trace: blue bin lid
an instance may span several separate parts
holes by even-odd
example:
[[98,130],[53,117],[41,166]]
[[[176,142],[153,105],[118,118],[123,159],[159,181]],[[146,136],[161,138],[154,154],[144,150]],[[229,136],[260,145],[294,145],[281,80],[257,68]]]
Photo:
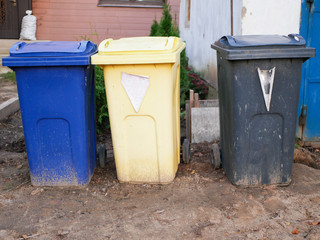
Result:
[[297,34],[289,34],[288,36],[280,35],[253,35],[231,36],[224,36],[210,46],[219,52],[225,59],[232,60],[259,59],[274,58],[307,58],[315,56],[315,49],[306,47],[306,43],[303,37]]
[[18,42],[13,45],[10,49],[10,56],[3,59],[3,65],[11,67],[26,66],[56,66],[79,65],[90,65],[90,57],[97,52],[97,45],[89,41],[51,41],[49,42],[37,42],[28,44],[24,42]]

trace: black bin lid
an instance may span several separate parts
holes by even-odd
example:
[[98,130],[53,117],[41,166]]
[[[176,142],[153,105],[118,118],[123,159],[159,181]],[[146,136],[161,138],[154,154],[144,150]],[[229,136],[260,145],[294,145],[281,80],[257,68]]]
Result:
[[224,36],[210,46],[219,52],[225,59],[232,60],[258,59],[275,58],[304,58],[306,59],[315,56],[315,49],[306,47],[306,43],[303,37],[297,34],[289,34],[288,36],[280,35],[254,35],[232,36]]

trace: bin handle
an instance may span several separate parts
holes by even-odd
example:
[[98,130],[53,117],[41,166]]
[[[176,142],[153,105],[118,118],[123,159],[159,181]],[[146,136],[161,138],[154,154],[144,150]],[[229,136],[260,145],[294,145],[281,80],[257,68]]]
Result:
[[231,36],[225,36],[222,38],[226,38],[226,39],[230,46],[236,46],[236,43],[233,37]]
[[113,39],[111,38],[103,40],[99,45],[98,50],[100,52],[102,52],[105,48],[105,46],[106,48]]
[[299,42],[304,39],[298,34],[289,34],[288,37],[295,40],[295,41]]
[[18,50],[23,46],[27,44],[24,42],[16,42],[18,43],[13,44],[11,48],[10,49],[10,54],[13,53],[13,54],[18,52]]
[[78,48],[79,52],[84,52],[86,50],[88,43],[88,41],[81,41],[80,43],[79,41]]

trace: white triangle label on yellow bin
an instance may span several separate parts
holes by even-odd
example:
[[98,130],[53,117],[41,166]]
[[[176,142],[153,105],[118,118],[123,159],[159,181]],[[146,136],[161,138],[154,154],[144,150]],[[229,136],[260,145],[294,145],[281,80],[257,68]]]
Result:
[[129,74],[122,72],[121,82],[130,100],[132,105],[136,112],[138,112],[140,108],[150,83],[149,77],[145,76],[130,74]]
[[267,111],[271,110],[270,109],[271,100],[273,88],[274,79],[275,73],[275,69],[276,69],[275,67],[269,70],[260,70],[260,68],[257,69],[260,81],[261,88],[263,93],[265,103]]

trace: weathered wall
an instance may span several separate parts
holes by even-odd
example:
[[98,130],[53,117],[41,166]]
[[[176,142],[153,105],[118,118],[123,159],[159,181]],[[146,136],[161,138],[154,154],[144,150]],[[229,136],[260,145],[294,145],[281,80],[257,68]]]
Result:
[[300,23],[301,4],[301,0],[243,0],[242,13],[242,35],[257,34],[280,34],[299,33]]
[[[216,66],[216,52],[210,48],[210,44],[217,40],[224,35],[230,35],[232,26],[234,35],[258,34],[286,34],[299,32],[300,22],[301,0],[202,0],[201,1],[191,0],[190,22],[187,21],[188,17],[188,0],[181,0],[180,7],[180,25],[181,37],[186,41],[187,45],[186,51],[189,58],[189,62],[195,70],[202,73],[204,77],[217,87]],[[233,24],[231,25],[231,1],[233,6]]]
[[[151,24],[155,18],[160,19],[162,12],[162,8],[135,8],[113,7],[97,7],[98,0],[33,0],[33,14],[38,18],[37,25],[37,39],[42,40],[79,40],[82,38],[88,38],[97,43],[106,38],[112,38],[116,39],[122,37],[144,36],[149,35]],[[169,0],[172,7],[172,14],[179,14],[179,0]],[[96,30],[97,34],[93,34]]]
[[190,65],[192,65],[194,69],[203,74],[204,78],[213,83],[216,83],[216,52],[211,49],[211,44],[222,36],[231,33],[231,13],[230,2],[226,0],[204,0],[198,1],[192,0],[190,10],[190,21],[188,21],[188,0],[181,0],[180,9],[180,30],[182,39],[186,41],[186,51]]

